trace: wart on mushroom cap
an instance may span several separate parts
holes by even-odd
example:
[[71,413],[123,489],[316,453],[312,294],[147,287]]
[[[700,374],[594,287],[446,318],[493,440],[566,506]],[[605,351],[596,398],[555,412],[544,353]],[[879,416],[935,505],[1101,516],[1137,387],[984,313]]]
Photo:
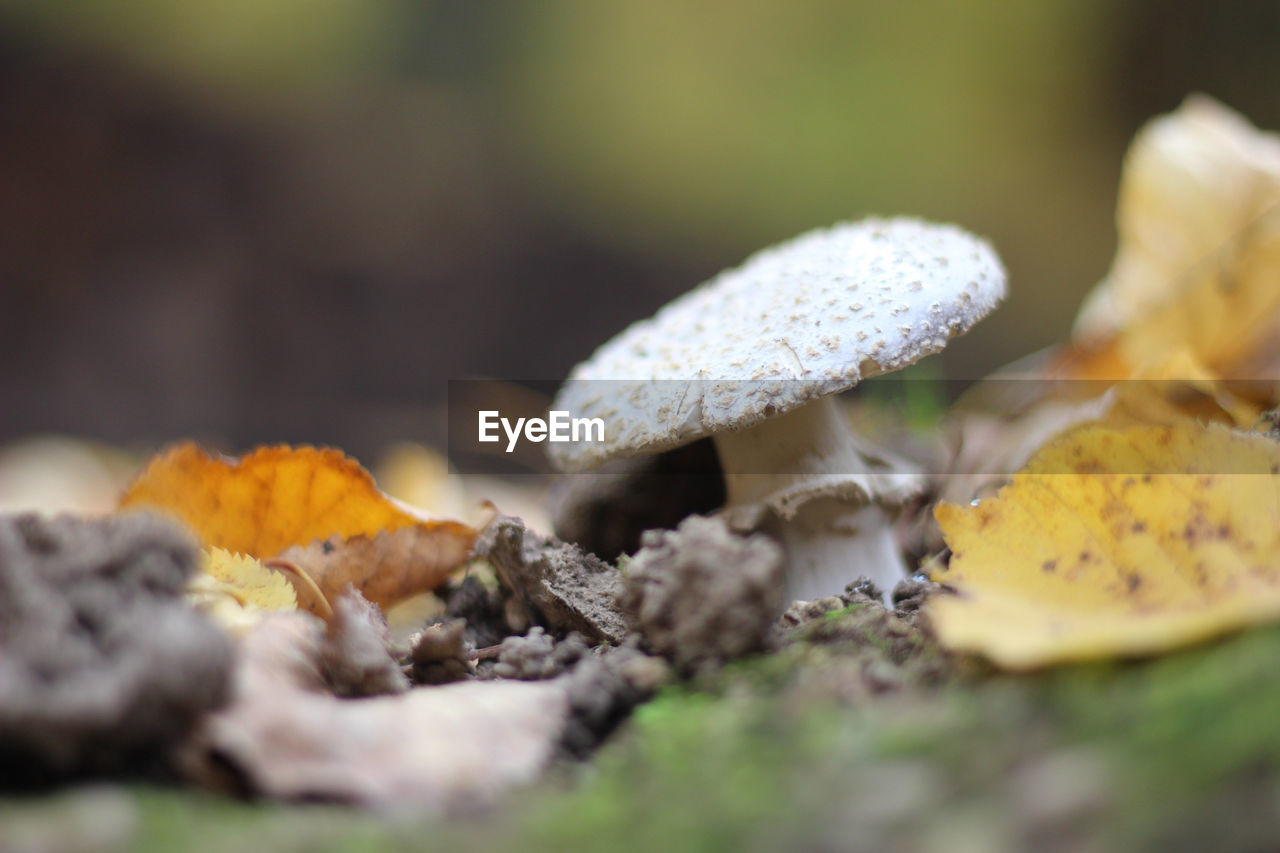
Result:
[[565,471],[587,471],[612,458],[661,451],[711,434],[726,476],[728,517],[738,527],[762,527],[781,539],[787,553],[788,595],[799,598],[827,596],[862,575],[889,589],[905,572],[882,505],[900,503],[920,488],[918,475],[853,435],[829,395],[849,389],[863,379],[900,369],[941,348],[992,310],[1005,293],[1005,272],[990,245],[957,227],[902,218],[848,223],[814,231],[759,253],[667,305],[652,318],[632,325],[575,368],[553,405],[578,417],[600,417],[606,424],[604,441],[548,444],[551,459]]

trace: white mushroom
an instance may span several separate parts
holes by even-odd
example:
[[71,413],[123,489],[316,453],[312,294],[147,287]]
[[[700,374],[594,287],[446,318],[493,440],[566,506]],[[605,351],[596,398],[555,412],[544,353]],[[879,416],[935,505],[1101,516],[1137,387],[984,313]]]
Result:
[[736,527],[761,527],[779,537],[787,553],[788,595],[812,599],[834,593],[862,575],[888,589],[906,573],[883,506],[898,504],[921,488],[919,476],[852,433],[830,395],[849,389],[865,378],[900,369],[941,348],[992,310],[1005,293],[1005,272],[989,244],[958,228],[910,219],[869,220],[813,231],[762,252],[668,304],[653,317],[632,325],[575,368],[552,408],[605,422],[604,439],[547,444],[552,460],[565,471],[587,471],[612,458],[656,452],[712,435],[727,482],[727,516]]

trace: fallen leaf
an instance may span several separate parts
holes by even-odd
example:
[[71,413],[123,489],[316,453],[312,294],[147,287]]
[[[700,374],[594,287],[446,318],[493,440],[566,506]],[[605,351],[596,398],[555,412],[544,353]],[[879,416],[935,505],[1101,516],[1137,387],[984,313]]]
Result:
[[270,571],[254,558],[228,552],[220,548],[214,548],[204,553],[202,571],[220,583],[233,586],[238,598],[244,603],[269,611],[296,609],[297,601],[293,588],[280,574]]
[[[1280,213],[1280,135],[1258,131],[1245,118],[1210,98],[1192,95],[1178,110],[1149,122],[1136,136],[1126,156],[1117,205],[1118,249],[1108,274],[1087,298],[1078,315],[1070,343],[1021,362],[986,385],[1028,388],[1020,407],[991,409],[997,416],[1023,420],[1029,408],[1052,402],[1081,402],[1112,389],[1110,419],[1117,422],[1170,423],[1187,417],[1249,427],[1262,411],[1280,403],[1280,372]],[[977,464],[992,467],[984,456]],[[1002,382],[1014,378],[1033,382]]]
[[1021,669],[1094,658],[1151,654],[1280,617],[1280,445],[1267,437],[1184,420],[1172,425],[1085,425],[1070,431],[1041,450],[995,497],[967,506],[941,503],[934,512],[953,555],[947,568],[932,575],[956,594],[934,596],[926,607],[941,643],[955,650],[981,653],[1003,667]]
[[951,436],[952,450],[940,473],[934,476],[936,490],[941,500],[956,503],[966,503],[974,498],[991,492],[1024,466],[1034,453],[1055,436],[1079,424],[1100,419],[1112,405],[1112,398],[1104,391],[1092,399],[1078,400],[1059,400],[1048,398],[1015,415],[1003,415],[988,411],[957,409],[948,415],[946,426]]
[[291,799],[346,801],[379,808],[409,808],[430,813],[472,809],[492,803],[505,790],[535,778],[554,756],[571,711],[571,680],[542,682],[486,681],[421,688],[393,695],[344,701],[327,693],[323,675],[323,632],[312,616],[296,612],[268,617],[242,643],[232,704],[210,717],[201,737],[192,745],[188,766],[205,783],[229,764],[239,770],[257,793]]
[[1276,381],[1256,379],[1280,373],[1280,135],[1258,132],[1245,119],[1209,98],[1193,97],[1175,112],[1152,122],[1138,134],[1126,158],[1117,212],[1119,245],[1112,269],[1080,310],[1071,345],[1010,375],[1039,381],[1007,383],[1036,391],[1017,408],[966,422],[953,472],[953,499],[985,479],[1001,478],[1021,453],[1045,443],[1032,459],[995,498],[970,508],[942,504],[935,512],[953,554],[950,568],[937,576],[962,593],[935,604],[940,633],[953,647],[982,652],[1005,666],[1022,667],[1102,655],[1148,653],[1276,615],[1276,473],[1274,444],[1227,428],[1250,428],[1280,394]]
[[1200,363],[1188,349],[1181,348],[1165,354],[1164,361],[1136,371],[1132,379],[1118,383],[1105,419],[1112,423],[1130,422],[1168,424],[1187,419],[1221,423],[1246,428],[1256,423],[1262,409],[1250,400],[1234,393],[1231,388]]
[[[192,443],[183,443],[155,457],[125,494],[120,506],[142,506],[162,510],[182,520],[197,533],[208,547],[249,555],[280,571],[294,588],[299,607],[329,618],[333,602],[350,583],[371,601],[385,607],[438,586],[448,574],[466,562],[478,531],[459,522],[425,520],[378,491],[371,476],[353,460],[333,449],[262,447],[237,461],[211,457]],[[223,593],[239,582],[238,578],[222,578]],[[236,598],[252,597],[248,589],[238,589]]]
[[395,503],[377,489],[371,476],[359,464],[335,449],[285,446],[261,447],[238,460],[211,457],[192,442],[177,445],[155,456],[121,499],[121,507],[146,505],[176,516],[194,530],[207,546],[261,558],[273,557],[291,545],[304,545],[336,534],[344,538],[414,525],[424,520]]
[[1172,114],[1155,119],[1137,135],[1126,157],[1117,210],[1119,245],[1110,273],[1085,301],[1072,334],[1079,348],[1070,355],[1075,376],[1120,379],[1143,367],[1164,362],[1182,348],[1217,376],[1255,375],[1260,360],[1271,362],[1280,326],[1280,288],[1275,287],[1280,268],[1280,135],[1258,131],[1236,112],[1205,96],[1193,96]]
[[[1025,465],[1034,452],[1068,429],[1093,421],[1114,425],[1143,424],[1168,425],[1191,419],[1249,429],[1257,423],[1267,403],[1275,397],[1268,383],[1224,381],[1205,368],[1185,347],[1166,354],[1165,360],[1134,371],[1121,381],[1075,380],[1052,382],[1030,375],[999,374],[974,386],[948,415],[948,425],[954,434],[951,459],[943,465],[938,490],[943,500],[962,503],[1007,480],[1010,475]],[[1001,393],[1010,385],[1016,393]]]
[[[385,608],[408,597],[436,587],[452,572],[467,561],[477,535],[475,530],[458,522],[438,521],[344,539],[338,535],[303,546],[291,546],[269,562],[272,567],[304,574],[327,601],[332,602],[351,584],[368,600]],[[304,592],[299,597],[301,607],[319,613],[315,595]]]
[[201,568],[188,585],[187,600],[234,634],[246,634],[266,612],[297,609],[298,604],[293,585],[282,575],[267,568],[254,558],[213,547],[201,554]]

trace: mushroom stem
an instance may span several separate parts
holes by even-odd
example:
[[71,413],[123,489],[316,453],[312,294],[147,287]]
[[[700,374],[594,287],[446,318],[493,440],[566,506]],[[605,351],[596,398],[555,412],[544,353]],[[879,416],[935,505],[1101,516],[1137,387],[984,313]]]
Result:
[[781,542],[786,555],[785,592],[788,600],[812,600],[840,593],[849,584],[862,577],[869,578],[886,596],[908,573],[892,528],[892,522],[885,510],[875,503],[859,506],[833,499],[820,499],[804,505],[793,519],[784,520],[775,515],[766,520],[761,529]]
[[781,541],[787,553],[787,594],[795,598],[816,599],[841,592],[846,584],[866,576],[887,592],[905,573],[905,567],[881,502],[899,503],[919,488],[919,478],[901,462],[872,449],[854,436],[832,397],[823,397],[788,413],[764,420],[750,429],[717,433],[714,438],[726,480],[728,518],[734,526],[761,527]]

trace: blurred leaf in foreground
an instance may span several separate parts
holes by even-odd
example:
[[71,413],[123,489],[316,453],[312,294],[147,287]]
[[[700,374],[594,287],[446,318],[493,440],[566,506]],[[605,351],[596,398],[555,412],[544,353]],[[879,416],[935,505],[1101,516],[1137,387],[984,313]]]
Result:
[[1252,378],[1276,363],[1276,343],[1280,341],[1280,135],[1258,131],[1243,117],[1208,97],[1192,96],[1175,112],[1152,121],[1135,139],[1126,158],[1117,211],[1119,248],[1108,276],[1085,301],[1074,329],[1078,375],[1116,373],[1100,378],[1124,378],[1136,370],[1159,365],[1184,353],[1223,378]]
[[943,487],[949,500],[967,500],[982,485],[1024,465],[1031,451],[1078,423],[1099,419],[1115,424],[1170,424],[1189,417],[1248,429],[1263,411],[1280,403],[1280,136],[1256,130],[1245,118],[1206,96],[1192,96],[1177,111],[1153,120],[1135,138],[1126,157],[1117,210],[1119,245],[1111,270],[1082,306],[1070,344],[1005,368],[969,395],[962,407],[974,411],[957,416],[963,437],[951,472],[966,475]]

